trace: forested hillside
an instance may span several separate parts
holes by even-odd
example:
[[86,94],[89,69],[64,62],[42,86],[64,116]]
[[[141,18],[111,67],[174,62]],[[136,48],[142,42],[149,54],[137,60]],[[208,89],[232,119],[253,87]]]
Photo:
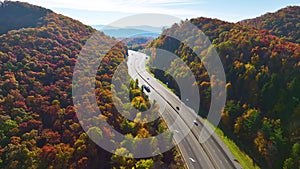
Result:
[[7,1],[3,1],[5,2],[0,2],[0,21],[1,25],[0,30],[0,35],[9,32],[7,31],[18,29],[32,27],[36,27],[38,23],[39,19],[40,19],[46,16],[47,14],[52,12],[53,11],[47,9],[23,3],[23,5],[22,6],[18,5],[18,3]]
[[[92,126],[85,133],[80,124],[72,98],[72,84],[73,72],[80,50],[96,30],[77,21],[44,8],[20,2],[5,1],[0,3],[0,145],[0,168],[11,169],[18,168],[22,169],[67,168],[80,169],[135,168],[139,169],[158,168],[186,168],[176,148],[152,158],[137,159],[114,155],[98,146],[86,135],[92,133],[100,138],[109,138],[113,145],[114,136],[109,128]],[[227,101],[219,127],[245,151],[250,155],[261,168],[278,169],[299,169],[300,163],[300,29],[299,18],[300,8],[296,5],[253,19],[245,20],[238,23],[232,23],[202,17],[189,20],[207,35],[218,52],[226,73]],[[99,47],[102,51],[109,50],[103,59],[96,75],[95,90],[98,107],[103,113],[86,120],[95,121],[105,119],[116,130],[125,135],[127,139],[114,151],[131,157],[125,145],[137,146],[135,139],[155,136],[168,129],[162,118],[150,123],[137,123],[124,118],[113,105],[111,88],[122,89],[117,94],[117,102],[123,105],[129,98],[130,104],[125,106],[124,111],[137,119],[142,118],[142,112],[153,106],[154,113],[158,113],[158,107],[149,101],[148,97],[138,85],[138,81],[131,79],[129,87],[121,83],[130,78],[127,72],[119,72],[123,75],[116,79],[115,84],[111,84],[116,68],[127,56],[127,47],[125,43],[135,49],[143,48],[145,44],[137,46],[141,41],[146,43],[149,39],[130,39],[124,43],[99,32]],[[211,85],[206,69],[190,48],[171,37],[163,35],[150,43],[149,47],[162,48],[178,55],[185,61],[195,75],[201,92],[200,115],[205,118],[210,107]],[[170,87],[178,88],[173,78],[162,72],[154,69],[152,70],[159,79],[168,79]],[[178,78],[188,78],[184,70],[174,64],[168,70],[175,73]],[[165,33],[184,32],[183,27],[187,20],[163,31]],[[188,39],[198,44],[195,48],[199,49],[201,41],[191,35]],[[151,62],[155,61],[157,52],[153,50]],[[151,148],[159,149],[158,145],[153,144]],[[134,112],[133,107],[139,110]],[[176,94],[180,93],[175,89]]]
[[[92,28],[72,19],[43,8],[37,7],[26,3],[5,1],[1,4],[0,13],[1,34],[0,39],[0,161],[0,168],[11,169],[44,168],[72,168],[76,169],[111,168],[160,168],[184,168],[181,158],[175,148],[159,156],[146,159],[127,158],[111,154],[95,144],[87,135],[80,126],[72,101],[72,81],[73,71],[79,53],[88,38],[96,31]],[[158,120],[155,126],[144,123],[135,123],[127,120],[120,115],[112,104],[111,85],[112,76],[117,65],[121,63],[127,54],[127,47],[115,39],[99,33],[99,45],[106,51],[108,44],[114,44],[113,48],[106,54],[96,76],[96,92],[99,108],[103,113],[102,118],[106,117],[115,129],[126,134],[131,141],[126,144],[133,144],[135,138],[142,138],[157,134],[165,130],[166,126],[162,120]],[[148,108],[150,103],[147,97],[138,87],[137,82],[132,81],[130,87],[123,87],[124,92],[131,93],[130,99],[133,106],[142,111]],[[114,138],[108,128],[91,127],[86,133],[93,132],[101,137]],[[128,154],[127,150],[122,146],[114,151]],[[5,16],[8,16],[9,20],[4,20]],[[127,77],[124,71],[123,78]],[[121,94],[121,98],[126,97]]]
[[[299,44],[286,41],[286,38],[280,38],[265,30],[260,30],[253,27],[237,23],[230,23],[218,20],[205,18],[197,18],[189,20],[207,35],[216,49],[224,66],[227,80],[227,101],[225,109],[222,113],[222,119],[219,127],[230,137],[246,152],[254,159],[256,163],[263,168],[273,168],[297,169],[300,165],[300,149],[299,145],[300,131],[300,46]],[[207,71],[204,66],[195,55],[192,50],[181,42],[165,35],[162,35],[148,46],[150,47],[161,48],[176,54],[182,58],[187,64],[195,75],[200,89],[201,101],[201,107],[199,114],[205,117],[210,107],[210,83]],[[298,13],[299,7],[290,7],[279,13],[283,14],[285,10],[289,12],[283,15],[284,20],[292,20],[299,23],[299,17],[289,13]],[[170,34],[178,32],[183,33],[185,21],[179,24],[175,24],[169,29],[165,30],[164,34]],[[189,78],[182,72],[180,67],[176,67],[174,62],[167,72],[175,72],[176,78]],[[290,29],[293,33],[284,35],[296,40],[299,33],[299,29]],[[163,79],[168,78],[167,74],[163,75],[154,69],[153,71],[159,79]],[[152,55],[151,62],[155,62],[155,59],[158,55],[156,50],[152,50]],[[277,13],[273,15],[269,14],[270,18],[278,19]],[[198,37],[190,36],[187,40],[192,40]],[[201,48],[197,46],[193,49]]]
[[268,13],[259,17],[252,19],[245,20],[240,22],[241,24],[253,26],[259,29],[264,29],[268,30],[273,34],[288,41],[299,43],[300,43],[300,31],[299,33],[300,27],[299,19],[300,17],[300,7],[298,6],[290,6],[286,8],[284,8],[274,13]]

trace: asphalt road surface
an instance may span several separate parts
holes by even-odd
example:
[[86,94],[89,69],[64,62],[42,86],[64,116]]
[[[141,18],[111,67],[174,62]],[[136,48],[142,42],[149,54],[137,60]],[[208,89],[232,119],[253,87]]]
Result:
[[[207,132],[209,130],[213,130],[210,127],[206,128],[203,127],[204,121],[200,116],[197,116],[195,112],[184,104],[179,98],[168,89],[157,81],[153,76],[146,71],[146,62],[149,57],[143,53],[134,51],[128,51],[129,55],[127,63],[128,67],[128,72],[131,77],[139,80],[139,86],[144,85],[149,86],[150,90],[149,95],[150,100],[154,100],[159,104],[161,115],[166,122],[170,130],[172,130],[174,134],[174,141],[178,146],[181,153],[185,161],[187,168],[192,169],[241,169],[242,167],[231,153],[228,148],[215,133],[204,142],[201,142],[200,132]],[[185,137],[180,136],[184,133]],[[198,125],[197,126],[194,122],[195,120]],[[173,122],[177,120],[177,123]]]

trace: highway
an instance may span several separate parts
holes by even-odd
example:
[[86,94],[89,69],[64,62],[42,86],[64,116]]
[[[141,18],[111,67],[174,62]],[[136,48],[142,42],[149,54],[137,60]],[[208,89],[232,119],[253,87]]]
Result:
[[[214,134],[207,140],[204,143],[200,141],[199,134],[203,129],[205,133],[212,128],[203,128],[204,120],[199,116],[197,116],[195,112],[184,104],[179,98],[168,89],[157,81],[151,74],[146,71],[146,61],[150,58],[143,53],[128,50],[129,55],[127,63],[128,67],[128,72],[131,77],[139,80],[139,86],[144,85],[149,86],[150,90],[149,95],[150,100],[155,100],[160,106],[160,111],[161,115],[166,122],[170,130],[174,131],[174,142],[178,144],[178,147],[183,157],[188,169],[241,169],[242,167],[229,150],[227,146],[222,142],[218,136]],[[194,124],[195,119],[198,125]],[[185,137],[180,136],[184,133]],[[177,119],[177,123],[173,122]]]

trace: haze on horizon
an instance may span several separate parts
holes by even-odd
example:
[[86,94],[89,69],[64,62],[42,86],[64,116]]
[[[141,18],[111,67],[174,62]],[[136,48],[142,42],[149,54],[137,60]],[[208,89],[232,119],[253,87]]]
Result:
[[296,5],[300,5],[300,0],[263,0],[265,1],[257,0],[250,1],[230,0],[225,2],[222,0],[206,1],[208,0],[185,0],[181,1],[177,0],[130,0],[126,1],[118,0],[103,1],[93,0],[78,1],[70,0],[42,0],[44,1],[36,0],[20,0],[22,1],[48,8],[58,13],[71,17],[89,25],[109,24],[110,23],[124,17],[136,14],[145,13],[155,13],[172,15],[182,19],[188,19],[202,16],[205,17],[216,18],[231,22],[237,22],[241,20],[256,17],[269,12],[274,12],[287,6]]

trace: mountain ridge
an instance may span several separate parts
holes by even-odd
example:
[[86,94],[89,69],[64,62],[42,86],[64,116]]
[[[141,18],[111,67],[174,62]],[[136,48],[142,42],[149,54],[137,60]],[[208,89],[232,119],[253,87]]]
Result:
[[[0,22],[2,25],[0,28],[0,35],[6,33],[11,30],[14,30],[23,28],[36,27],[39,20],[44,17],[49,13],[52,13],[53,11],[41,7],[35,6],[33,6],[28,3],[17,1],[2,1],[4,2],[0,2]],[[16,11],[13,13],[9,12],[11,11]]]
[[[291,155],[298,145],[296,140],[300,137],[299,122],[300,118],[299,113],[300,101],[300,44],[288,41],[284,38],[276,36],[270,31],[239,23],[232,23],[215,19],[200,17],[186,21],[197,26],[210,40],[218,53],[226,74],[227,100],[225,109],[222,113],[222,120],[219,126],[225,133],[238,143],[240,147],[252,157],[256,163],[263,168],[293,168],[297,167],[299,163],[298,159]],[[150,43],[148,47],[152,48],[152,55],[150,65],[155,63],[155,57],[167,57],[154,50],[157,48],[168,51],[177,55],[188,65],[194,74],[199,88],[201,101],[199,114],[205,118],[210,106],[211,97],[210,93],[205,91],[210,91],[210,80],[207,72],[204,66],[199,60],[193,50],[197,49],[202,49],[200,42],[192,49],[177,40],[162,34],[160,37]],[[170,28],[165,30],[165,34],[182,33],[176,36],[184,36],[187,40],[192,40],[199,37],[196,35],[191,36],[188,32],[184,35],[185,30],[184,26],[185,22],[179,24],[175,24]],[[182,71],[185,69],[177,66],[175,61],[171,67],[167,67],[167,72],[176,72],[175,76],[182,80],[189,80]],[[172,79],[157,70],[153,69],[152,72],[158,79],[172,83]],[[204,58],[209,56],[203,55]]]
[[258,29],[265,29],[269,31],[273,34],[279,37],[292,42],[299,43],[300,43],[300,32],[299,34],[300,25],[299,21],[300,15],[300,6],[289,6],[272,13],[267,13],[260,16],[252,19],[248,19],[238,22],[239,23],[245,25],[256,27]]
[[[83,131],[82,124],[90,125],[89,121],[98,121],[104,118],[117,130],[128,135],[129,140],[135,141],[135,139],[150,135],[155,135],[159,131],[152,125],[145,124],[141,125],[127,120],[118,113],[112,102],[111,83],[114,72],[127,55],[127,47],[121,42],[73,19],[53,12],[44,12],[49,10],[26,3],[5,1],[4,4],[13,4],[14,8],[29,8],[28,14],[41,12],[29,25],[23,24],[17,27],[8,26],[8,31],[0,36],[0,148],[0,168],[14,169],[19,168],[60,168],[83,169],[96,169],[100,166],[104,168],[129,168],[138,167],[151,168],[155,166],[174,169],[184,165],[175,148],[163,153],[159,158],[137,159],[118,156],[105,150],[94,143],[88,136],[91,132],[99,137],[108,138],[110,143],[114,143],[114,135],[109,128],[102,126],[92,126]],[[78,57],[85,44],[94,34],[97,38],[97,55],[103,57],[95,77],[95,94],[101,115],[79,121],[73,100],[72,89],[77,85],[72,83],[75,65],[79,62]],[[144,108],[151,104],[134,81],[130,89],[122,86],[123,93],[134,92],[131,98],[135,106]],[[165,129],[165,125],[158,120],[154,122],[159,127],[161,132]],[[127,153],[125,146],[119,145],[115,151]],[[121,78],[125,82],[127,73],[124,67]],[[6,16],[14,15],[15,10],[6,10]],[[86,62],[90,58],[80,57],[80,64]],[[17,16],[14,20],[9,22],[20,24]],[[116,97],[120,102],[128,96]],[[83,76],[80,81],[86,83],[87,79]],[[116,79],[121,85],[121,79]],[[90,115],[87,111],[86,116]]]

